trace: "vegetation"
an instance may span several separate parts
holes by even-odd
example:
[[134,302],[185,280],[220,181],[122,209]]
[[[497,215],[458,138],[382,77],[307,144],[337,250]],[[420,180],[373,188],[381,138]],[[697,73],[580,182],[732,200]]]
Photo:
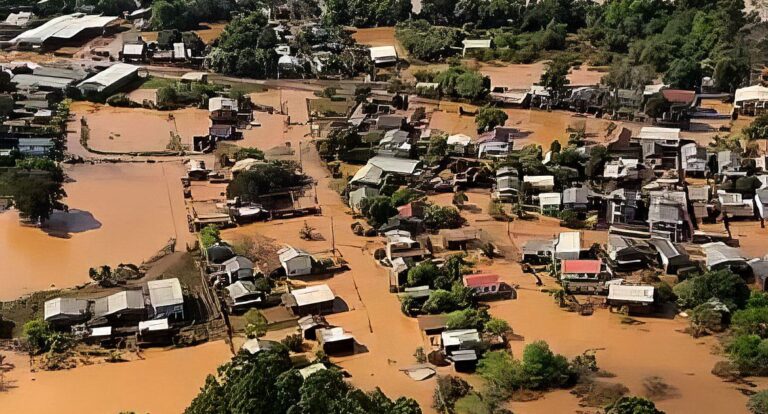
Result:
[[239,147],[235,153],[234,152],[234,157],[235,161],[240,161],[246,159],[251,159],[264,160],[265,156],[264,152],[258,148],[254,147],[244,147],[246,148]]
[[485,106],[479,110],[475,120],[478,132],[483,132],[491,130],[497,126],[503,126],[509,116],[502,110],[497,108]]
[[[155,30],[161,30],[172,29],[183,30],[196,29],[201,22],[211,22],[225,19],[229,17],[230,12],[234,10],[235,2],[227,0],[220,1],[212,0],[155,0],[152,4],[153,13],[150,22],[151,27]],[[134,7],[125,8],[125,10],[132,10],[136,7],[130,2],[127,3]],[[101,0],[100,3],[109,1]]]
[[489,79],[484,77],[478,72],[462,66],[452,66],[447,69],[435,75],[434,82],[438,83],[442,94],[451,97],[471,100],[472,101],[477,100],[483,97],[487,94],[490,83]]
[[768,390],[763,390],[751,396],[748,401],[747,406],[751,413],[756,414],[768,414]]
[[256,309],[250,309],[244,314],[244,318],[246,322],[245,329],[246,336],[250,338],[259,337],[265,335],[267,330],[267,321],[265,317]]
[[645,398],[628,396],[620,398],[614,403],[606,407],[606,414],[663,414],[665,413],[657,409],[652,401]]
[[390,197],[382,196],[364,198],[360,204],[360,212],[372,226],[377,227],[387,223],[389,218],[395,216],[398,211],[394,206]]
[[574,383],[577,376],[569,361],[564,356],[553,353],[546,342],[538,341],[528,344],[524,349],[522,359],[516,359],[507,351],[492,351],[485,354],[480,361],[477,369],[479,374],[486,382],[491,392],[504,396],[510,396],[512,392],[520,389],[541,390],[563,387]]
[[674,287],[674,292],[678,298],[678,305],[683,309],[692,309],[714,298],[726,305],[731,310],[741,309],[745,306],[750,296],[749,289],[741,277],[728,270],[718,270],[716,271],[708,271],[690,278],[680,283]]
[[377,0],[373,1],[355,0],[330,0],[326,2],[325,14],[322,16],[327,24],[361,27],[386,26],[392,26],[399,22],[407,20],[411,12],[411,3],[407,0]]
[[159,87],[156,93],[157,105],[162,109],[171,109],[190,105],[201,106],[207,104],[208,99],[216,96],[222,89],[219,85],[197,82],[188,83],[184,82],[175,82]]
[[67,195],[63,188],[64,173],[53,159],[33,157],[32,158],[14,159],[15,167],[5,172],[0,174],[0,194],[8,195],[12,197],[14,204],[23,218],[34,223],[43,222],[49,219],[54,210],[66,210],[66,206],[60,201]]
[[455,413],[454,407],[457,401],[469,394],[472,390],[471,385],[461,378],[452,375],[440,376],[437,377],[435,390],[433,396],[433,403],[432,407],[436,409],[439,413]]
[[402,397],[394,401],[385,396],[378,388],[367,393],[355,388],[343,380],[341,372],[335,369],[321,370],[304,379],[292,365],[287,349],[280,347],[251,355],[246,352],[242,352],[235,356],[232,361],[220,367],[218,376],[209,375],[201,391],[186,410],[185,414],[221,413],[244,414],[270,414],[291,413],[301,414],[324,413],[335,414],[358,413],[387,414],[420,414],[421,410],[414,400]]
[[391,197],[391,201],[393,206],[398,207],[409,203],[423,197],[423,193],[409,187],[402,187],[397,190],[393,193]]
[[304,185],[308,180],[307,176],[298,171],[298,164],[288,161],[269,161],[271,162],[255,166],[250,170],[239,173],[229,184],[227,188],[227,196],[230,198],[239,197],[243,201],[248,202],[257,200],[259,196],[276,192],[295,187]]
[[23,330],[24,337],[27,341],[35,354],[45,353],[46,352],[59,353],[67,349],[71,344],[70,338],[66,335],[53,330],[51,326],[47,322],[42,319],[34,319],[24,323]]
[[452,48],[459,42],[459,31],[453,28],[432,26],[427,21],[421,20],[409,20],[402,22],[398,22],[396,26],[396,36],[398,40],[407,51],[411,57],[421,60],[431,62],[439,61],[455,54],[456,50]]
[[461,227],[466,221],[455,207],[449,206],[442,206],[434,204],[427,207],[424,214],[424,225],[429,229],[435,230],[438,229],[453,229]]
[[274,49],[277,45],[278,39],[273,29],[267,25],[267,18],[260,12],[253,12],[244,16],[235,18],[228,23],[220,37],[217,47],[213,49],[208,58],[212,69],[218,72],[239,76],[243,76],[262,79],[275,77],[277,72],[277,63],[278,57]]
[[221,241],[219,228],[216,225],[210,224],[203,228],[200,232],[200,236],[202,247],[206,249]]

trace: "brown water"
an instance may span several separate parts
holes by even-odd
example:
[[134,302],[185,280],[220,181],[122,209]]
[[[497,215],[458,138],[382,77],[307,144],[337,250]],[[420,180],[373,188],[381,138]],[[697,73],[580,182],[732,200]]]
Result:
[[110,164],[65,166],[65,173],[75,181],[64,185],[68,195],[65,201],[70,209],[69,213],[55,212],[48,229],[57,233],[68,233],[70,238],[53,237],[40,229],[20,226],[15,211],[0,213],[0,251],[5,252],[0,263],[0,300],[7,300],[38,290],[54,287],[65,288],[88,281],[88,268],[105,264],[138,263],[152,256],[172,237],[177,237],[181,249],[190,238],[187,228],[180,178],[185,173],[181,163],[167,164]]
[[[585,124],[587,133],[594,135],[588,138],[598,143],[606,141],[606,128],[610,121],[592,117],[588,118],[574,117],[573,113],[562,111],[551,111],[508,108],[504,110],[509,117],[505,124],[506,126],[518,128],[522,133],[526,134],[525,138],[515,140],[514,146],[517,150],[524,145],[534,143],[543,146],[546,151],[553,140],[559,140],[562,145],[567,145],[568,134],[566,127]],[[430,128],[442,130],[450,134],[462,133],[473,137],[477,136],[475,120],[473,116],[460,115],[458,112],[433,112],[430,124]]]
[[6,354],[11,363],[17,366],[5,378],[12,388],[6,392],[0,392],[0,410],[4,413],[19,413],[32,414],[56,412],[63,414],[97,413],[102,414],[114,414],[125,411],[140,413],[173,414],[182,412],[196,395],[203,385],[208,374],[215,374],[217,367],[231,358],[229,346],[221,340],[192,347],[172,350],[151,349],[144,352],[144,360],[112,364],[106,363],[62,371],[48,371],[30,372],[27,356],[19,354]]
[[[193,136],[207,134],[210,123],[207,110],[192,108],[170,111],[158,111],[139,108],[121,108],[83,102],[76,102],[71,106],[75,121],[69,124],[71,141],[80,139],[80,120],[84,115],[90,130],[89,145],[94,150],[119,152],[138,151],[154,151],[165,150],[170,140],[170,133],[173,132],[181,136],[183,144],[191,145]],[[71,145],[71,152],[78,153],[77,148]],[[83,156],[89,154],[76,154]]]

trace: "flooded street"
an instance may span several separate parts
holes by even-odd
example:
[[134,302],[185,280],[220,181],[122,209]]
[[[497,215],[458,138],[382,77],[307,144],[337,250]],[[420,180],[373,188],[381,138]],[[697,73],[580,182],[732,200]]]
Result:
[[97,413],[110,414],[125,412],[168,414],[182,413],[203,385],[208,374],[215,374],[217,367],[231,358],[230,347],[221,340],[192,347],[173,350],[151,349],[144,352],[144,360],[121,363],[91,365],[71,370],[30,372],[27,366],[27,357],[19,354],[7,354],[11,364],[16,366],[5,378],[11,389],[7,392],[0,392],[0,412],[7,413],[42,414],[54,411],[63,414]]
[[9,300],[28,293],[53,287],[64,288],[87,282],[89,268],[107,264],[114,266],[120,263],[139,263],[155,254],[171,238],[178,238],[177,247],[182,250],[191,237],[187,229],[180,177],[184,175],[184,168],[180,163],[154,164],[106,164],[65,166],[65,173],[74,181],[63,186],[69,196],[64,200],[70,209],[69,213],[55,212],[46,231],[69,238],[55,237],[38,228],[20,226],[16,211],[0,212],[0,251],[7,252],[0,261],[0,300]]

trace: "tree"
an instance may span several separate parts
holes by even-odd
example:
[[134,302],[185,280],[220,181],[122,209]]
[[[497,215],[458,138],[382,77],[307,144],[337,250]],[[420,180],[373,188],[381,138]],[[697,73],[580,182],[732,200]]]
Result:
[[221,240],[220,235],[220,230],[216,225],[210,224],[201,229],[200,234],[201,243],[203,248],[207,248],[217,243]]
[[478,72],[467,68],[463,66],[452,66],[436,75],[434,81],[438,83],[443,94],[450,96],[474,100],[481,98],[488,92],[488,87],[486,79]]
[[590,149],[590,155],[585,168],[585,175],[592,180],[595,180],[602,177],[605,165],[609,158],[609,154],[607,148],[601,145],[596,145]]
[[664,412],[657,409],[652,401],[641,397],[624,396],[622,397],[612,404],[606,407],[606,414],[664,414]]
[[743,128],[742,133],[746,136],[748,140],[768,139],[768,114],[761,114],[756,117],[747,127]]
[[424,195],[417,190],[413,189],[409,187],[402,187],[397,190],[393,193],[391,197],[391,201],[393,206],[398,207],[409,203],[422,197]]
[[246,159],[251,159],[264,160],[265,156],[264,152],[258,148],[252,147],[248,147],[244,148],[239,148],[234,154],[234,160],[239,161]]
[[675,286],[674,292],[678,297],[678,306],[684,309],[692,309],[699,305],[704,303],[713,298],[717,299],[727,306],[732,311],[743,308],[750,296],[750,292],[748,287],[740,276],[739,276],[727,269],[722,270],[708,271],[702,274],[694,276],[682,282]]
[[377,227],[387,223],[389,218],[397,215],[398,211],[393,205],[391,199],[385,196],[379,196],[375,197],[369,197],[362,200],[360,204],[360,209],[363,215],[369,222],[372,226]]
[[446,328],[450,330],[459,329],[475,329],[482,331],[485,325],[490,319],[490,315],[486,309],[473,309],[468,309],[459,310],[451,312],[447,315],[446,324]]
[[461,378],[451,375],[438,375],[436,382],[435,390],[433,396],[433,403],[432,407],[436,409],[439,413],[453,413],[455,402],[470,393],[472,389],[471,385]]
[[497,126],[503,126],[509,116],[502,110],[494,107],[484,106],[479,110],[475,120],[478,132],[483,132],[491,130]]
[[568,361],[564,356],[555,354],[551,351],[548,344],[543,341],[535,341],[528,345],[524,348],[522,360],[526,386],[532,389],[539,389],[564,386],[571,380],[571,370]]
[[48,172],[41,174],[40,170],[17,169],[9,174],[10,192],[15,206],[24,218],[36,223],[47,221],[55,209],[63,210],[67,208],[61,201],[66,195],[61,182],[57,176],[58,172]]
[[550,145],[550,150],[554,155],[554,153],[558,153],[560,152],[562,147],[559,141],[558,140],[554,140]]
[[669,70],[665,73],[664,78],[665,83],[684,89],[693,89],[700,83],[702,76],[702,72],[699,63],[689,58],[675,59],[671,64]]
[[654,119],[664,116],[662,115],[670,110],[671,104],[662,94],[657,94],[652,96],[647,100],[645,108],[645,113],[649,116]]
[[731,319],[731,325],[734,333],[740,335],[747,335],[751,334],[756,335],[763,339],[768,338],[768,308],[764,307],[748,307],[746,309],[740,310],[734,313]]
[[569,60],[561,57],[558,57],[546,64],[546,68],[540,79],[539,84],[544,87],[556,98],[564,94],[566,85],[570,83],[567,77],[571,64]]
[[231,181],[227,187],[227,196],[230,198],[239,197],[244,201],[256,201],[260,195],[268,194],[303,185],[308,180],[305,175],[297,171],[298,167],[295,163],[282,161],[273,161],[268,163],[255,166],[250,170],[241,172]]
[[427,152],[427,157],[431,158],[434,161],[440,161],[446,156],[448,148],[447,143],[447,135],[443,134],[435,134],[430,137],[429,144]]
[[768,390],[762,390],[751,396],[748,401],[747,406],[752,414],[768,414]]
[[34,319],[24,323],[23,330],[24,336],[35,352],[39,353],[47,351],[50,347],[50,343],[53,332],[49,324],[42,319]]
[[465,223],[465,219],[461,216],[459,211],[455,207],[449,206],[430,205],[426,209],[424,215],[424,223],[427,228],[432,229],[453,229],[461,227]]
[[424,261],[409,269],[407,277],[408,283],[411,286],[434,286],[435,279],[440,276],[441,272],[432,261]]
[[508,322],[502,319],[496,318],[492,318],[486,322],[483,329],[487,333],[496,336],[506,337],[507,335],[512,333],[513,331]]
[[423,20],[406,20],[396,24],[396,29],[395,33],[396,37],[407,51],[411,57],[424,61],[435,62],[456,54],[456,50],[452,47],[460,40],[458,29],[447,27],[436,27]]

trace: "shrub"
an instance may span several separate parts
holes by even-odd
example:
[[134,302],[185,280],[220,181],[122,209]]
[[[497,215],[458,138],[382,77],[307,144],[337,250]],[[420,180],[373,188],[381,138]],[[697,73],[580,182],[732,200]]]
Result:
[[130,107],[132,104],[131,100],[129,99],[127,95],[123,93],[119,93],[111,96],[107,98],[106,103],[111,106],[116,107]]
[[487,310],[483,309],[473,309],[465,309],[452,312],[447,315],[446,328],[451,330],[456,329],[475,329],[482,331],[487,322],[490,321],[490,316]]
[[733,311],[744,307],[750,296],[750,290],[740,276],[735,274],[729,270],[719,270],[715,271],[709,271],[686,280],[676,286],[673,290],[678,297],[678,305],[684,309],[692,309],[706,302],[712,298],[718,299],[720,301]]
[[763,390],[751,396],[748,401],[747,406],[751,413],[756,414],[768,414],[768,390]]
[[652,401],[644,398],[638,397],[626,396],[621,398],[606,408],[606,414],[663,414],[665,413],[657,409]]
[[36,353],[46,352],[49,348],[51,339],[53,332],[49,324],[42,319],[35,319],[29,321],[24,324],[23,329],[24,336]]
[[246,322],[245,333],[247,337],[252,338],[262,336],[266,334],[268,324],[266,319],[258,310],[254,309],[250,309],[244,314],[244,318]]
[[511,334],[513,331],[508,322],[502,319],[496,318],[492,318],[486,322],[483,329],[486,333],[497,336],[506,337],[506,335]]
[[493,107],[485,106],[479,110],[475,120],[478,132],[483,132],[491,130],[498,126],[503,126],[509,117],[503,110]]
[[457,401],[471,392],[472,388],[465,380],[455,376],[448,375],[446,376],[438,376],[435,389],[433,396],[433,403],[432,407],[441,413],[446,413],[453,412],[454,406]]
[[200,236],[202,247],[206,249],[212,246],[220,241],[220,231],[216,225],[209,224],[200,231]]
[[465,223],[465,219],[461,216],[459,212],[455,207],[447,206],[432,205],[426,208],[424,216],[424,223],[427,228],[435,230],[438,229],[453,229],[461,227]]
[[299,333],[295,334],[289,335],[282,339],[281,342],[287,348],[291,351],[299,353],[303,351],[303,338],[302,334]]

